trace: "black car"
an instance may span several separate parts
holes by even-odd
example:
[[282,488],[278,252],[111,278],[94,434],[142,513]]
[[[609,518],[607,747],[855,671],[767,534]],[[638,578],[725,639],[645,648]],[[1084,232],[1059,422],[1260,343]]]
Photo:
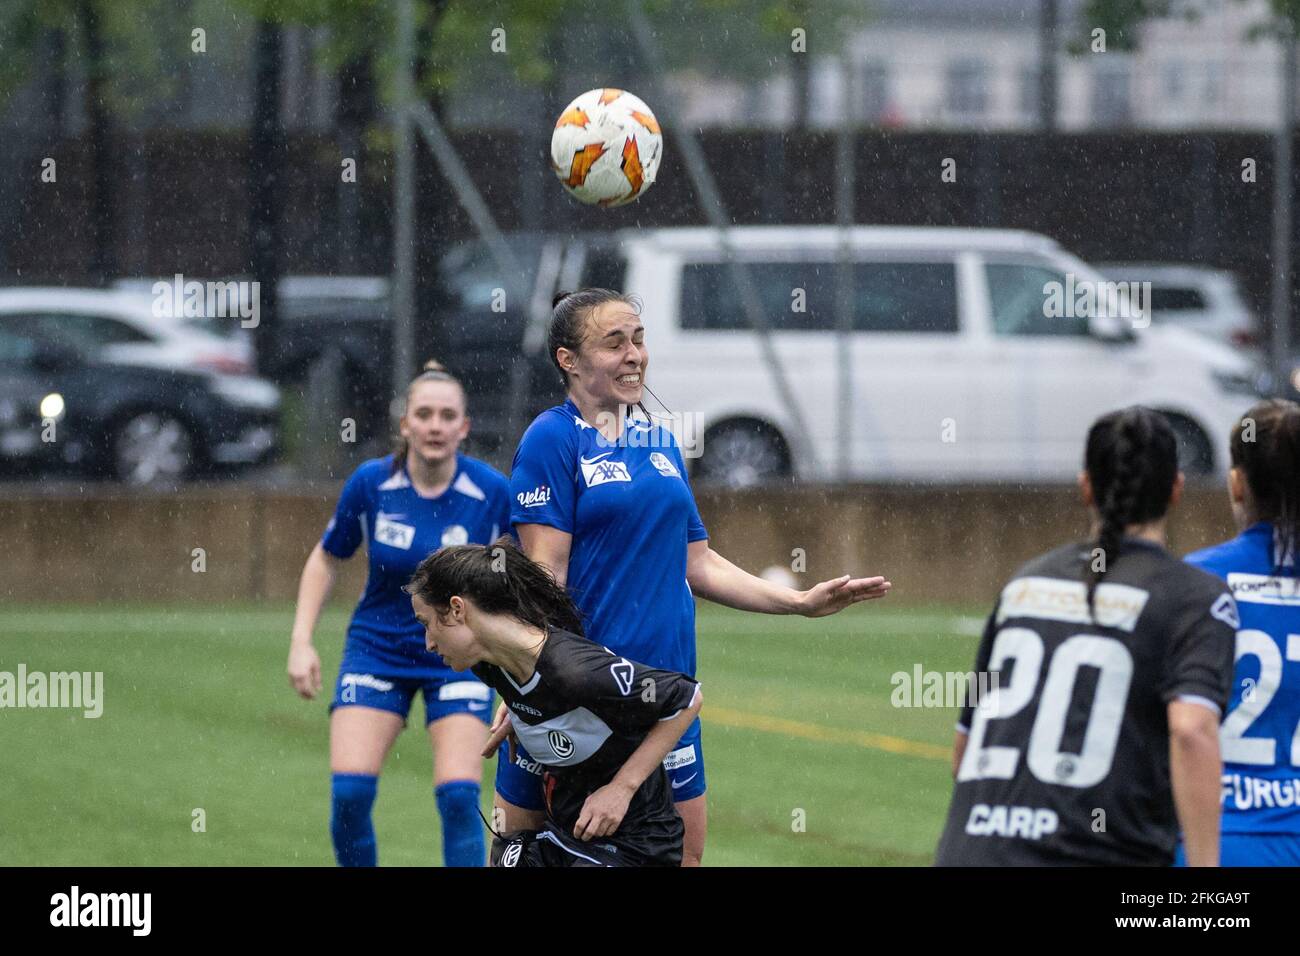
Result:
[[277,449],[280,395],[273,384],[257,378],[104,363],[64,343],[51,342],[13,328],[0,328],[0,461],[8,471],[43,471],[68,469],[140,485],[209,475],[233,466],[257,464],[269,460]]

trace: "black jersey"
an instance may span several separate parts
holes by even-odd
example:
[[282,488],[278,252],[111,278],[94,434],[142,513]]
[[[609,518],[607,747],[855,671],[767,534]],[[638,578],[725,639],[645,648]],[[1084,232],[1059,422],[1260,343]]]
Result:
[[[670,719],[692,703],[698,683],[683,674],[649,667],[623,658],[601,645],[561,629],[551,628],[531,678],[521,686],[496,665],[478,664],[473,673],[500,693],[510,712],[515,733],[530,755],[546,768],[545,794],[549,818],[558,830],[571,836],[587,796],[610,782],[657,722]],[[672,854],[679,861],[684,828],[673,802],[666,772],[659,765],[633,795],[621,825],[614,834],[594,841],[635,865],[667,861]]]
[[977,654],[976,673],[989,672],[993,689],[960,713],[959,728],[969,732],[936,862],[940,865],[1025,865],[1048,864],[1171,865],[1178,832],[1170,779],[1167,704],[1176,699],[1194,700],[1222,712],[1228,702],[1234,662],[1236,608],[1224,583],[1145,540],[1126,537],[1096,591],[1095,620],[1086,603],[1086,583],[1094,556],[1093,544],[1073,544],[1055,550],[1025,565],[1003,590],[986,626]]

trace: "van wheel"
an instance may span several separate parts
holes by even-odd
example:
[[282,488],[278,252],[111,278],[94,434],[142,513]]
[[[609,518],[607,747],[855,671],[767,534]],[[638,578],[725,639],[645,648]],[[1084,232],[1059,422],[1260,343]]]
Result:
[[735,420],[716,425],[704,434],[703,453],[696,471],[699,480],[732,488],[745,488],[788,477],[790,473],[790,456],[785,441],[775,429],[765,423],[751,420]]
[[1214,453],[1210,442],[1200,427],[1188,420],[1175,415],[1168,415],[1167,418],[1174,433],[1177,451],[1179,469],[1188,477],[1206,477],[1214,474]]

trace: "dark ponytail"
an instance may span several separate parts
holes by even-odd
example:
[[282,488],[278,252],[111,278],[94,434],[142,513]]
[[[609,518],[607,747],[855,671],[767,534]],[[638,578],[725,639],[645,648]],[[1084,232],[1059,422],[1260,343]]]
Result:
[[[466,403],[466,393],[462,382],[436,360],[432,359],[424,363],[422,370],[407,386],[404,405],[409,408],[411,393],[418,384],[429,381],[448,381],[454,383],[460,389],[463,403]],[[403,467],[409,451],[409,442],[399,431],[394,441],[392,466],[389,473],[396,474]]]
[[1249,490],[1249,503],[1253,520],[1270,522],[1274,528],[1274,575],[1297,574],[1297,548],[1300,544],[1300,405],[1281,399],[1270,399],[1254,405],[1234,427],[1230,443],[1230,457],[1232,466],[1241,470]]
[[484,612],[509,614],[522,622],[545,630],[548,625],[580,635],[584,634],[581,614],[564,588],[557,584],[548,569],[528,558],[507,535],[489,545],[462,545],[442,547],[422,561],[404,590],[440,610],[446,610],[453,594],[469,599]]
[[1125,527],[1158,519],[1166,514],[1178,471],[1176,440],[1167,419],[1159,413],[1138,405],[1102,416],[1089,430],[1085,455],[1085,465],[1101,520],[1101,526],[1096,546],[1101,552],[1101,561],[1092,560],[1087,595],[1090,610],[1094,608],[1095,592],[1110,565],[1118,556]]

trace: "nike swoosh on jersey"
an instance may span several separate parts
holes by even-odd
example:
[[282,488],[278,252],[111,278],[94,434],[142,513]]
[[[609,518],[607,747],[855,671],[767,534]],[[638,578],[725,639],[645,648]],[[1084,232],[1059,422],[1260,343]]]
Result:
[[677,789],[685,785],[698,776],[698,771],[683,780],[679,781],[671,781],[671,785],[673,789]]
[[580,461],[584,464],[593,464],[600,461],[609,456],[613,452],[607,452],[591,458],[581,457],[580,455]]

